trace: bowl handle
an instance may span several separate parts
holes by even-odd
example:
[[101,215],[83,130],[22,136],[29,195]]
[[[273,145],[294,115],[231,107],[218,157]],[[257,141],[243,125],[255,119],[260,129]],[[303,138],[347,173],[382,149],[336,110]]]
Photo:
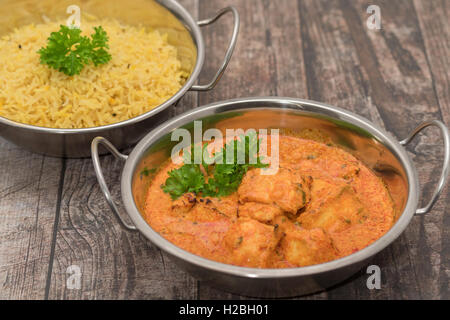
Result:
[[408,137],[400,142],[401,145],[405,146],[421,131],[425,128],[429,126],[434,126],[438,127],[441,131],[444,142],[444,159],[442,172],[436,188],[429,203],[424,207],[416,210],[416,214],[424,214],[430,211],[437,200],[445,185],[446,180],[449,174],[450,156],[450,139],[449,132],[447,128],[442,122],[437,120],[424,122],[414,129]]
[[216,16],[212,18],[199,21],[197,23],[200,27],[208,25],[213,23],[217,20],[223,15],[229,12],[233,13],[234,21],[234,27],[232,36],[222,64],[213,79],[208,84],[204,85],[193,85],[189,90],[198,91],[208,91],[214,88],[222,76],[232,56],[237,40],[239,29],[240,23],[240,19],[239,15],[237,11],[232,5],[228,7],[224,8],[217,12]]
[[99,144],[103,144],[116,158],[123,161],[127,160],[128,156],[120,153],[108,140],[102,137],[97,137],[92,140],[91,146],[91,152],[93,163],[94,169],[101,189],[111,209],[114,213],[123,227],[127,229],[132,231],[136,231],[138,229],[133,225],[131,225],[124,221],[119,213],[119,211],[112,197],[103,175],[100,163],[98,149]]

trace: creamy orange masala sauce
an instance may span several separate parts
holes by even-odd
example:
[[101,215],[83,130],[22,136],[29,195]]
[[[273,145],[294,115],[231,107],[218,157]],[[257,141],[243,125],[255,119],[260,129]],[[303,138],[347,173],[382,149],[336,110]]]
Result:
[[346,256],[364,248],[385,234],[394,223],[395,215],[394,204],[382,180],[352,155],[340,148],[323,143],[296,137],[281,135],[279,141],[280,167],[276,175],[260,175],[260,169],[249,169],[236,193],[222,198],[203,198],[190,193],[174,200],[160,188],[168,177],[168,172],[178,166],[168,161],[155,176],[149,188],[146,199],[145,218],[152,228],[174,244],[190,252],[215,261],[240,266],[262,268],[283,268],[305,266],[322,263]]

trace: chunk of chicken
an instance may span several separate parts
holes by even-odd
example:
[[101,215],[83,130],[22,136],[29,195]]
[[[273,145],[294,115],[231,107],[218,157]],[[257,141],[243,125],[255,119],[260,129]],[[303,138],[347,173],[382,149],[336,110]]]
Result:
[[343,188],[349,186],[341,179],[337,179],[330,177],[326,178],[316,178],[312,179],[310,191],[311,197],[309,204],[308,202],[307,211],[316,212],[322,205],[328,201],[337,197]]
[[234,193],[228,196],[219,198],[210,197],[212,198],[199,198],[197,205],[205,206],[214,210],[221,214],[230,218],[236,218],[238,210],[238,199],[237,194]]
[[320,228],[316,228],[309,230],[300,227],[294,226],[291,228],[285,228],[285,237],[281,240],[279,248],[277,250],[284,258],[287,263],[292,266],[305,266],[322,263],[336,259],[337,253],[329,236]]
[[309,200],[310,195],[309,193],[310,179],[300,175],[298,171],[280,168],[276,174],[272,175],[261,175],[261,169],[250,170],[246,173],[238,190],[239,200],[241,203],[248,202],[257,202],[265,204],[275,204],[283,210],[292,214],[296,214],[300,209],[304,207]]
[[283,215],[283,211],[277,206],[260,203],[254,202],[246,202],[246,203],[239,205],[238,211],[239,213],[239,217],[246,217],[254,219],[264,223],[270,223],[278,216]]
[[261,223],[253,219],[243,218],[239,218],[230,228],[224,238],[224,242],[230,252],[230,263],[242,266],[263,268],[268,266],[269,259],[278,243],[281,236],[281,234],[275,227]]
[[307,211],[299,216],[297,219],[303,227],[308,229],[317,228],[322,228],[330,233],[340,232],[350,227],[354,224],[362,222],[367,216],[366,210],[363,205],[359,200],[353,190],[350,186],[345,186],[340,188],[336,195],[327,199],[323,205],[314,210]]

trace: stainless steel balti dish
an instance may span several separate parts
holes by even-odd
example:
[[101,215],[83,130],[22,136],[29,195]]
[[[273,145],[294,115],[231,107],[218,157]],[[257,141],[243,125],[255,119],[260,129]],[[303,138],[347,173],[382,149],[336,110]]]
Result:
[[[223,74],[231,58],[237,39],[240,22],[239,15],[235,8],[230,6],[218,11],[214,17],[196,22],[188,11],[175,0],[157,0],[158,3],[170,11],[184,26],[191,36],[197,50],[197,55],[191,75],[182,88],[167,101],[155,108],[139,116],[125,121],[103,126],[79,129],[63,129],[47,128],[19,123],[0,116],[0,136],[18,145],[31,151],[47,155],[61,157],[86,157],[90,155],[90,143],[94,137],[100,135],[106,137],[120,149],[133,145],[148,131],[168,118],[169,114],[169,107],[177,103],[187,91],[207,91],[213,89]],[[205,46],[200,27],[212,24],[226,13],[231,13],[234,18],[234,28],[224,60],[210,83],[198,85],[194,84],[199,76],[205,60]],[[42,18],[37,11],[35,15],[21,16],[20,0],[17,0],[17,13],[5,12],[4,15],[17,15],[14,21],[18,26],[31,23]],[[109,6],[120,5],[132,6],[133,2],[127,2],[120,0],[98,1],[99,5]],[[114,18],[121,19],[121,14],[126,16],[127,10],[116,10]],[[63,6],[58,1],[55,5]],[[95,9],[102,11],[101,6]],[[60,10],[64,15],[66,11]],[[7,26],[6,29],[15,26]]]
[[[211,104],[192,110],[166,122],[147,134],[137,145],[128,156],[121,154],[106,138],[98,137],[92,141],[92,155],[94,166],[100,186],[110,206],[126,229],[140,232],[153,243],[169,255],[179,266],[198,278],[224,290],[239,294],[260,297],[284,297],[312,293],[334,285],[351,276],[367,263],[369,259],[393,242],[405,229],[414,215],[428,213],[436,201],[444,185],[449,172],[450,156],[450,140],[448,130],[442,122],[436,120],[422,123],[405,139],[400,141],[367,120],[348,111],[321,103],[292,98],[264,97],[230,100]],[[176,142],[171,142],[170,135],[173,130],[180,127],[191,128],[193,120],[203,120],[203,130],[214,127],[221,129],[276,128],[294,130],[307,128],[318,129],[327,133],[335,144],[343,146],[362,161],[383,179],[393,198],[399,213],[397,221],[385,235],[367,247],[355,253],[340,259],[321,264],[297,268],[279,269],[261,269],[240,267],[220,263],[206,259],[183,250],[166,240],[151,228],[141,215],[144,211],[144,203],[149,179],[140,179],[141,168],[156,168],[170,156],[171,148]],[[418,208],[420,188],[416,170],[404,147],[412,140],[414,136],[428,126],[436,126],[441,130],[445,151],[444,163],[436,189],[431,199],[425,207]],[[120,183],[122,200],[129,218],[119,211],[108,189],[101,170],[98,152],[100,144],[104,145],[120,160],[125,161]]]

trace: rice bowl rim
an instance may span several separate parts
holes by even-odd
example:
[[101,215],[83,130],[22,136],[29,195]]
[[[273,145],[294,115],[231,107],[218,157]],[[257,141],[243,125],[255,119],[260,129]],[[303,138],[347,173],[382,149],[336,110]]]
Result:
[[56,134],[78,134],[89,133],[122,127],[139,122],[152,116],[162,111],[175,103],[191,88],[198,77],[203,66],[205,55],[205,50],[203,36],[197,23],[186,9],[177,2],[173,0],[167,0],[163,1],[156,1],[162,6],[173,14],[183,25],[190,34],[193,40],[197,50],[197,56],[194,68],[185,84],[173,95],[168,100],[148,111],[138,116],[122,121],[106,125],[83,128],[56,128],[37,126],[18,122],[4,117],[0,115],[0,123],[19,128],[35,131]]

